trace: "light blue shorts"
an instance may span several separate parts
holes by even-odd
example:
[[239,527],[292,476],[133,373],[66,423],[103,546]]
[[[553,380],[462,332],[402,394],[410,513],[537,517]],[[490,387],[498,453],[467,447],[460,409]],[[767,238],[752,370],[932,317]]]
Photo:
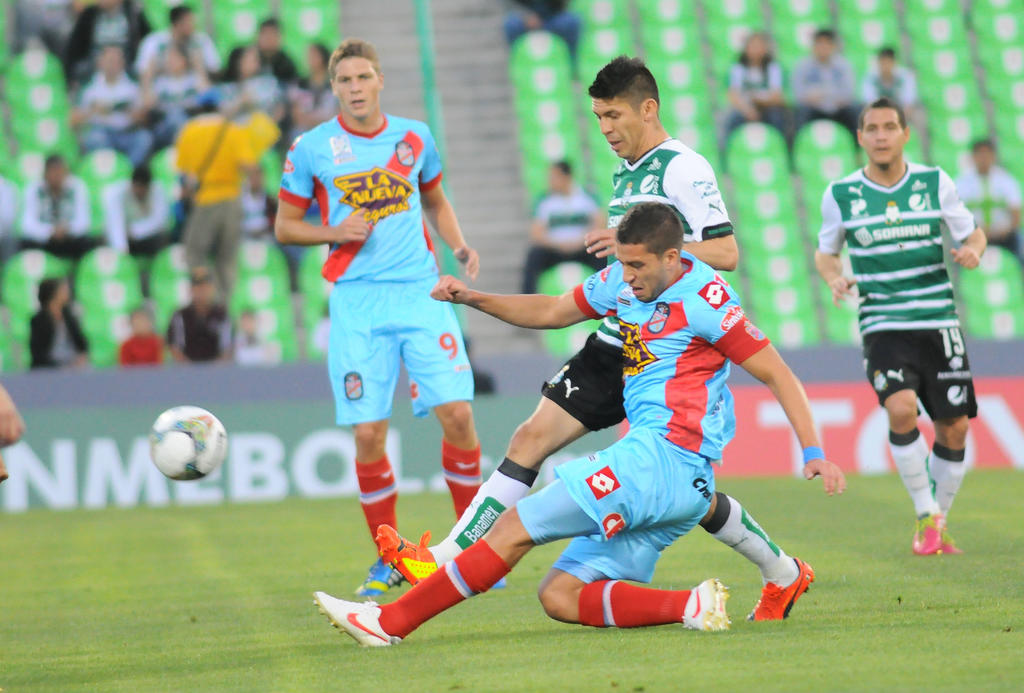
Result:
[[472,374],[458,322],[451,305],[431,298],[429,292],[436,282],[430,278],[413,282],[383,282],[357,281],[336,283],[329,299],[330,317],[328,369],[336,404],[337,424],[348,425],[387,419],[391,417],[393,397],[403,361],[409,374],[413,414],[424,417],[432,407],[449,402],[472,400],[474,392]]
[[650,582],[660,553],[674,541],[691,530],[707,513],[715,488],[713,470],[707,458],[675,446],[653,431],[634,429],[610,447],[596,455],[571,461],[556,468],[557,481],[540,491],[519,501],[516,507],[521,521],[535,543],[540,544],[575,536],[553,567],[587,582],[608,578]]

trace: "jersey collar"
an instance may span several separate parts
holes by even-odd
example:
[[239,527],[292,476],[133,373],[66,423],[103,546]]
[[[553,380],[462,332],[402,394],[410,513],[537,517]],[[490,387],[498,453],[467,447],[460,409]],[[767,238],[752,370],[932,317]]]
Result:
[[669,137],[647,151],[632,164],[630,164],[627,160],[623,159],[623,164],[625,168],[631,171],[634,171],[642,165],[651,155],[662,147],[674,138]]
[[871,180],[866,173],[866,167],[859,170],[861,180],[870,187],[882,192],[891,192],[901,187],[909,178],[911,171],[911,164],[904,159],[906,167],[903,176],[895,183],[891,186],[885,186]]
[[379,128],[371,132],[360,131],[352,129],[346,125],[341,116],[340,113],[337,117],[337,121],[342,128],[344,130],[350,134],[364,138],[371,139],[375,137],[386,129],[388,125],[388,119],[386,114],[382,114],[383,118],[383,122]]

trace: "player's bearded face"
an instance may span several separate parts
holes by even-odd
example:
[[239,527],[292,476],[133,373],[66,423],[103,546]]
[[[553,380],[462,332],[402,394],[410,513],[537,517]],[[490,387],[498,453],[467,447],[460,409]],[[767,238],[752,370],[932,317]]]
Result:
[[670,249],[660,256],[652,252],[643,244],[618,244],[616,254],[623,267],[623,279],[631,288],[636,298],[643,302],[654,301],[681,272],[672,270],[681,268],[678,250]]
[[885,166],[898,163],[902,157],[904,148],[909,138],[909,129],[900,125],[898,114],[893,108],[877,108],[868,110],[865,115],[863,124],[857,133],[858,142],[865,150],[871,162],[876,165]]
[[628,161],[635,161],[643,152],[637,150],[641,147],[645,128],[643,113],[627,99],[616,98],[610,100],[592,99],[592,111],[597,118],[601,132],[616,155]]
[[376,116],[380,109],[379,96],[383,86],[383,79],[368,59],[360,57],[350,57],[340,61],[336,67],[331,88],[338,99],[343,113],[357,120],[365,120]]

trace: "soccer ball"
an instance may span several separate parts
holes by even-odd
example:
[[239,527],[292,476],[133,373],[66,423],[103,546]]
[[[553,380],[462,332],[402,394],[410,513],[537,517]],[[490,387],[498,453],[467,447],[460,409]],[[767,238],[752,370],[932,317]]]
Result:
[[176,406],[162,413],[153,424],[149,437],[151,456],[157,468],[166,476],[175,480],[189,480],[201,478],[216,470],[226,457],[227,447],[227,434],[221,422],[210,411],[194,406]]

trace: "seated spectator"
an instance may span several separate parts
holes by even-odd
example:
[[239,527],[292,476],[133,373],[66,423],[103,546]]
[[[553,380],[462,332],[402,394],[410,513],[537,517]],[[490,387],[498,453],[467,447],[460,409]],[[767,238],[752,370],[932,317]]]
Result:
[[1024,261],[1024,245],[1021,240],[1022,197],[1020,184],[1010,173],[997,164],[997,154],[994,142],[988,138],[973,142],[972,149],[973,168],[962,173],[956,180],[956,187],[961,199],[974,215],[976,224],[985,230],[989,245],[997,245],[1007,249]]
[[594,200],[573,180],[571,166],[566,160],[551,164],[549,171],[549,191],[538,203],[530,230],[531,247],[526,257],[522,292],[528,294],[536,293],[538,277],[547,269],[563,262],[580,262],[597,271],[607,265],[607,260],[588,253],[584,245],[584,236],[589,231],[604,228],[605,220],[604,213]]
[[231,360],[232,333],[230,319],[223,305],[215,301],[216,289],[212,274],[206,267],[196,267],[191,274],[191,303],[173,313],[167,332],[167,342],[172,356],[176,362],[204,362]]
[[291,105],[291,120],[292,130],[287,140],[290,144],[296,137],[338,114],[339,102],[332,89],[330,77],[327,71],[330,53],[323,44],[316,43],[310,45],[307,50],[307,76],[289,90],[289,101]]
[[200,66],[208,75],[214,75],[220,70],[221,64],[220,57],[213,42],[207,34],[197,31],[194,11],[188,5],[177,5],[169,10],[170,27],[165,30],[151,33],[140,43],[135,62],[135,71],[144,85],[167,70],[166,59],[169,46],[176,45],[188,58],[189,63],[197,70]]
[[26,185],[23,199],[21,229],[21,247],[41,249],[60,257],[77,259],[100,244],[100,239],[89,235],[91,223],[88,191],[83,181],[76,176],[72,176],[62,155],[54,154],[47,157],[44,165],[43,180]]
[[797,104],[796,123],[797,130],[811,120],[820,118],[831,119],[845,126],[851,133],[856,134],[859,108],[856,102],[855,81],[853,70],[848,60],[838,52],[835,32],[830,29],[819,29],[813,36],[812,55],[799,62],[793,73],[793,90]]
[[132,335],[119,346],[119,364],[123,366],[146,365],[160,365],[163,361],[164,342],[154,331],[152,318],[146,308],[139,308],[131,312],[130,321]]
[[769,35],[757,31],[747,38],[737,62],[730,68],[728,98],[732,108],[726,124],[726,140],[731,132],[746,122],[764,122],[773,126],[783,133],[787,133],[782,69],[772,54]]
[[63,278],[49,278],[40,282],[38,290],[39,310],[32,318],[30,324],[31,369],[50,368],[81,367],[87,365],[87,342],[70,305],[70,291],[67,280]]
[[151,30],[148,21],[133,0],[96,0],[95,4],[85,7],[78,16],[64,52],[64,65],[66,78],[70,84],[79,84],[85,82],[95,70],[97,57],[105,45],[118,45],[121,49],[129,66],[134,62],[140,40]]
[[575,58],[581,27],[581,20],[575,12],[568,10],[569,0],[513,0],[524,9],[507,14],[505,19],[504,28],[508,43],[512,44],[520,35],[533,30],[546,30],[561,37],[567,43],[571,55]]
[[287,113],[285,108],[282,89],[277,79],[272,74],[261,72],[258,49],[254,46],[248,46],[232,55],[225,72],[225,81],[220,88],[222,95],[222,112],[237,122],[245,121],[253,113],[260,112],[270,116],[276,123],[281,124]]
[[73,125],[87,127],[82,140],[82,147],[86,152],[98,149],[111,148],[124,153],[136,167],[145,161],[151,151],[154,139],[151,131],[143,127],[146,117],[138,85],[126,74],[122,49],[117,46],[107,46],[102,49],[98,61],[98,71],[83,89],[79,101],[79,106],[72,112],[71,121]]
[[274,18],[269,18],[260,23],[256,45],[258,52],[261,72],[268,73],[275,77],[283,89],[297,81],[298,73],[295,65],[291,58],[282,50],[282,37],[279,21]]
[[883,47],[876,55],[876,63],[862,83],[861,95],[863,103],[870,103],[881,97],[887,97],[900,104],[913,127],[923,130],[924,126],[923,112],[918,101],[918,93],[915,75],[910,68],[897,64],[895,50],[890,47]]
[[210,88],[209,79],[202,64],[190,64],[186,55],[177,45],[173,44],[167,48],[165,59],[165,70],[143,86],[143,104],[149,115],[154,135],[154,149],[160,149],[173,144],[180,130],[190,117],[196,114],[199,109],[198,97]]
[[103,197],[109,246],[136,256],[152,257],[169,243],[171,205],[161,185],[153,184],[151,169],[145,163],[133,170],[130,182],[109,186]]
[[266,341],[259,333],[257,315],[252,309],[246,309],[239,315],[238,330],[234,343],[234,351],[236,363],[243,366],[260,366],[275,365],[281,362],[281,350],[279,344]]
[[262,169],[257,166],[243,185],[242,198],[242,232],[244,240],[267,241],[273,239],[273,227],[277,206],[277,198],[268,194]]

